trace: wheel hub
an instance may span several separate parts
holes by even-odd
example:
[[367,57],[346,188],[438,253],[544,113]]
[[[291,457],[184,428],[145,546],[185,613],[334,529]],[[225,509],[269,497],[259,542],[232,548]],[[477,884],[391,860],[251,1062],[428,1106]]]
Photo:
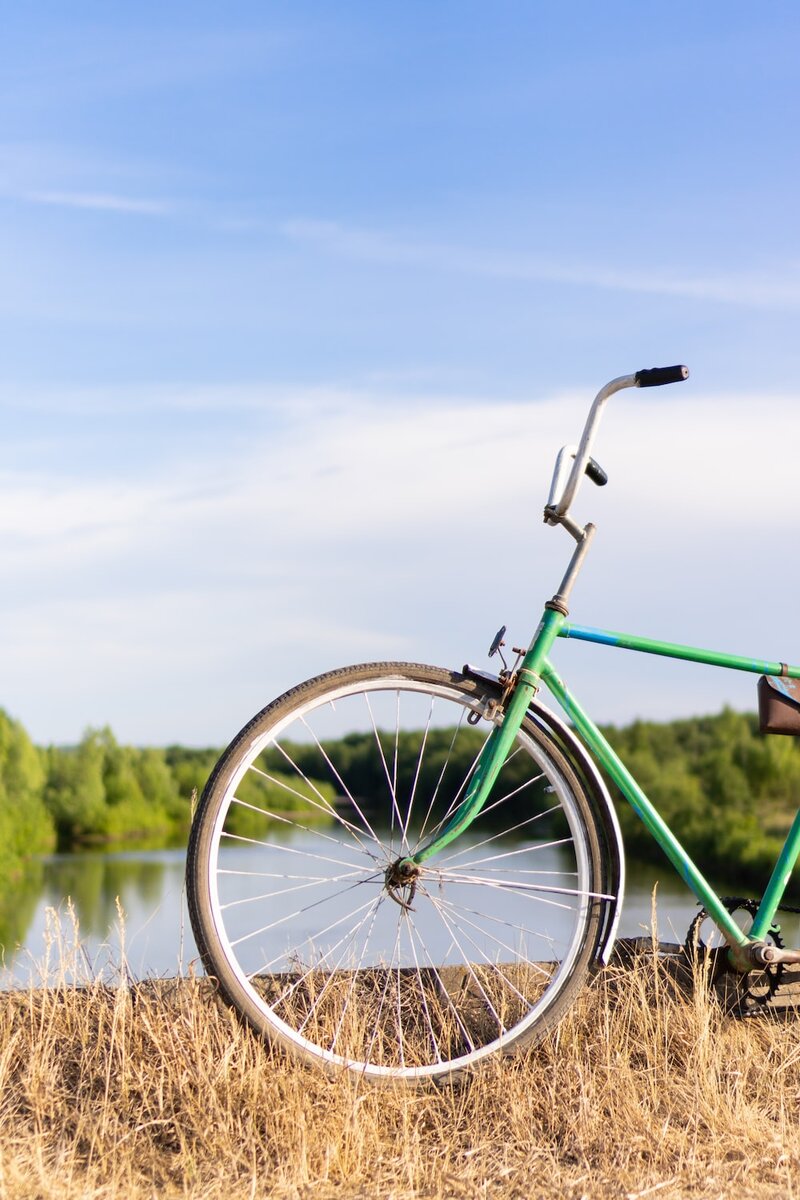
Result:
[[411,859],[405,858],[400,858],[390,865],[385,872],[385,889],[390,898],[403,908],[411,911],[420,871],[420,866]]

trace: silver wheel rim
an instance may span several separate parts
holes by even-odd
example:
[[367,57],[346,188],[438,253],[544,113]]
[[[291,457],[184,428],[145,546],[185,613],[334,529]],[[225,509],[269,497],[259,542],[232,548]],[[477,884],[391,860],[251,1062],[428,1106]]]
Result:
[[[558,816],[569,838],[532,838],[543,815],[534,813],[500,834],[487,825],[490,807],[501,808],[510,798],[491,799],[486,819],[465,846],[457,842],[423,870],[412,911],[392,903],[385,884],[386,869],[398,853],[411,852],[414,830],[431,835],[433,801],[414,785],[400,796],[397,767],[375,712],[378,696],[390,698],[400,716],[412,698],[428,716],[420,740],[416,784],[438,708],[460,712],[462,729],[479,702],[452,685],[397,674],[339,682],[284,711],[252,738],[227,782],[214,821],[205,869],[216,953],[242,993],[284,1045],[331,1068],[350,1068],[367,1076],[418,1079],[456,1073],[526,1037],[558,999],[582,954],[591,902],[591,858],[583,819],[569,783],[551,758],[524,729],[513,753],[526,755],[533,783],[545,777],[554,800],[547,819]],[[299,851],[272,834],[262,839],[243,838],[225,829],[232,808],[259,808],[236,795],[252,772],[269,775],[260,764],[266,748],[293,762],[282,743],[301,728],[313,743],[318,716],[359,705],[367,739],[371,731],[385,778],[393,841],[376,823],[332,760],[328,774],[343,794],[340,810],[326,813],[328,824],[315,830],[306,816],[288,821],[316,849]],[[284,1010],[323,971],[319,1005],[345,977],[352,976],[341,1018],[357,1005],[357,973],[386,975],[377,1003],[379,1019],[391,1014],[400,1039],[395,1060],[367,1039],[360,1054],[341,1050],[342,1030],[328,1027],[328,1040],[308,1035],[308,1017],[287,1019]],[[457,958],[470,990],[496,1027],[494,1036],[474,1037],[464,1018],[453,1036],[465,1043],[461,1053],[452,1053],[440,1042],[442,1021],[425,989],[431,982],[452,1026],[460,1024],[459,1005],[452,997],[449,971]],[[251,873],[258,883],[246,899],[230,900],[229,878],[250,873],[225,865],[237,851],[259,852],[278,856],[286,869]],[[404,990],[413,976],[429,1062],[404,1044]],[[329,797],[300,769],[294,787],[309,797],[311,814],[330,807]],[[320,918],[315,951],[299,953],[311,940],[287,930],[310,914]],[[498,914],[497,896],[512,897],[528,914],[514,925]],[[518,974],[523,969],[546,972],[546,986],[537,1000]],[[562,871],[522,864],[556,851],[570,860]],[[267,977],[286,981],[277,1000],[266,1001],[258,986]],[[244,931],[236,910],[253,912],[253,930]],[[498,990],[508,992],[502,1003],[516,1015],[509,1020],[492,995]],[[353,895],[345,914],[329,911],[337,900]],[[379,914],[384,928],[395,921],[394,943],[384,930],[375,938]],[[285,906],[292,895],[301,903],[286,917]],[[259,939],[271,948],[247,955]],[[285,818],[266,808],[279,830]],[[433,948],[449,939],[449,957]],[[326,760],[325,741],[319,738],[320,761]],[[542,946],[549,946],[552,962],[542,958]],[[495,962],[486,946],[494,944]]]

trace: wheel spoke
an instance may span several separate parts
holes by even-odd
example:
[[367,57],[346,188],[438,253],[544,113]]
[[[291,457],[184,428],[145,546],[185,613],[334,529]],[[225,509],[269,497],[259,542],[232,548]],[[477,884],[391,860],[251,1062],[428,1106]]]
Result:
[[346,875],[341,875],[334,877],[317,876],[301,884],[297,884],[290,887],[277,889],[258,895],[239,898],[220,905],[220,910],[223,911],[249,904],[273,900],[277,897],[305,890],[325,884],[338,883],[353,876],[357,872],[353,872]]
[[512,891],[528,898],[533,894],[545,893],[556,895],[569,896],[582,899],[611,900],[615,898],[611,894],[552,885],[525,882],[514,879],[498,879],[470,874],[461,875],[456,872],[437,872],[444,881],[468,885],[480,885],[503,891]]
[[[389,982],[392,977],[392,971],[386,968],[385,979],[370,1041],[366,1052],[365,1061],[370,1062],[372,1060],[375,1043],[381,1026],[381,1020],[385,1006]],[[401,925],[398,919],[393,950],[389,961],[396,959],[401,933]],[[402,1062],[402,1042],[400,1048]]]
[[[266,810],[249,802],[241,800],[238,796],[234,796],[231,802],[237,806],[252,811],[273,821],[303,832],[321,840],[329,841],[338,846],[344,845],[339,839],[313,826],[309,826],[287,815]],[[375,862],[379,861],[378,856],[368,849],[360,839],[356,839],[359,847]]]
[[424,839],[429,821],[432,815],[444,778],[445,773],[450,763],[458,735],[462,729],[467,713],[466,707],[462,707],[458,721],[454,728],[452,737],[438,778],[432,791],[427,810],[420,829],[418,844]]
[[[556,806],[544,812],[535,814],[520,821],[509,829],[497,832],[477,842],[470,842],[459,850],[449,854],[439,860],[442,864],[450,862],[464,854],[473,852],[501,838],[507,839],[513,834],[518,834],[520,830],[528,827],[557,811]],[[521,848],[522,852],[529,852],[534,848],[529,845]]]
[[[514,949],[488,930],[469,920],[469,916],[476,917],[489,924],[510,930],[516,933],[541,940],[552,946],[556,944],[552,934],[542,933],[525,925],[512,923],[508,918],[495,916],[485,912],[473,909],[452,899],[437,897],[434,902],[444,907],[453,914],[458,913],[462,914],[460,919],[482,933],[486,937],[511,954],[514,959],[519,959],[521,952],[519,948]],[[531,966],[535,965],[525,956],[526,963]]]
[[421,770],[434,710],[435,697],[431,697],[427,718],[417,757],[415,772],[408,804],[406,817],[402,832],[402,843],[405,848],[409,848],[408,837],[408,831]]
[[[482,866],[486,863],[509,859],[535,852],[539,852],[569,845],[573,841],[569,836],[543,843],[539,843],[535,846],[526,845],[510,850],[475,859],[464,863],[459,863],[457,869],[463,870],[473,866]],[[451,862],[465,852],[474,851],[480,845],[488,844],[488,841],[498,840],[496,835],[485,843],[481,843],[477,845],[470,845],[443,860],[441,865]]]
[[[444,906],[439,899],[430,896],[434,909],[438,912],[452,939],[461,954],[466,969],[477,987],[502,1033],[506,1032],[501,1019],[497,1013],[494,1006],[476,972],[469,956],[464,952],[459,939],[452,924],[449,920],[444,910]],[[488,961],[486,965],[491,965]]]
[[[271,922],[247,933],[232,941],[230,946],[235,947],[253,938],[283,925],[288,921],[294,921],[323,905],[329,905],[333,899],[352,890],[361,884],[354,884],[333,895],[328,895],[290,914],[285,914]],[[352,915],[373,903],[373,897],[364,904],[359,906],[324,929],[318,936],[322,935],[346,920]]]
[[346,796],[361,820],[366,830],[375,842],[379,844],[379,840],[367,819],[338,771],[304,716],[300,719],[304,727],[312,737],[320,753],[334,777],[343,789]]
[[[456,811],[466,792],[469,782],[473,775],[486,741],[472,759],[471,764],[443,816],[430,831],[426,840],[433,840],[441,831]],[[416,843],[417,847],[421,844],[422,837],[421,834]]]
[[[320,803],[314,802],[305,794],[294,789],[283,780],[252,764],[249,770],[262,777],[270,783],[278,786],[286,791],[327,816],[331,817],[352,834],[365,853],[371,853],[364,844],[361,835],[362,831],[338,812],[334,805],[328,803],[313,781],[296,765],[290,755],[277,741],[271,744],[276,749],[309,787],[319,798]],[[267,813],[277,819],[282,819],[275,814]]]
[[[543,775],[539,774],[525,781],[521,784],[502,795],[481,809],[481,816],[484,818],[489,814],[500,807],[514,797],[520,794],[534,785],[541,782]],[[504,766],[508,764],[518,751],[513,755],[509,756]]]
[[[465,931],[461,930],[464,937],[485,960],[487,966],[501,978],[506,986],[516,994],[517,998],[527,1004],[527,999],[501,970],[498,964],[490,959],[475,940]],[[486,934],[482,928],[462,915],[460,919],[463,923],[469,926],[485,936],[490,936],[499,948],[511,954],[514,960],[517,956],[517,952],[500,939]],[[532,968],[534,972],[549,980],[553,974],[544,969],[540,963],[526,960],[526,967]],[[443,917],[445,908],[452,912],[461,911],[459,907],[443,901],[439,900],[434,902],[441,908]],[[503,1024],[498,1017],[498,1024]]]
[[390,841],[391,856],[394,856],[394,825],[396,820],[399,828],[402,829],[403,824],[397,797],[398,738],[399,734],[399,693],[398,691],[396,701],[395,745],[393,759],[393,768],[390,774],[383,746],[368,694],[364,694],[374,737],[389,789],[391,800],[391,825],[392,835]]
[[[368,909],[373,905],[380,903],[382,897],[378,896],[355,908],[351,912],[331,923],[316,935],[319,940],[327,933],[336,928],[351,917]],[[277,963],[283,961],[288,961],[289,957],[286,951],[282,951],[271,959],[264,961],[257,970],[251,973],[250,979],[266,971]],[[361,922],[357,922],[355,926],[344,934],[342,938],[320,956],[319,962],[323,962],[333,954],[347,937],[352,933],[352,929],[358,928]],[[309,967],[302,979],[306,979],[312,970],[319,969],[317,964]]]
[[[350,952],[354,941],[366,921],[370,919],[370,924],[358,964],[362,963],[371,931],[374,927],[380,904],[376,902],[365,913],[362,919],[347,932],[341,954],[334,965],[329,969],[324,983],[306,1017],[298,1026],[298,1033],[303,1034],[310,1020],[315,1014],[316,1010],[320,1008],[325,997],[339,977],[343,962]],[[344,1007],[346,1009],[353,991],[354,984],[357,976],[357,970],[349,972],[351,983],[347,1000]],[[343,1012],[339,1025],[345,1016]]]
[[[442,1063],[441,1049],[437,1039],[426,994],[426,990],[421,988],[421,1000],[430,1037],[433,1044],[437,1062]],[[406,911],[407,925],[411,950],[415,968],[418,976],[420,975],[420,966],[419,959],[417,954],[413,923],[410,916],[410,911]]]
[[[358,963],[353,973],[352,982],[331,1042],[328,1048],[330,1052],[334,1052],[339,1035],[344,1024],[349,1007],[357,985],[358,974],[362,970],[370,939],[374,930],[380,906],[376,904],[373,909],[371,922],[364,938]],[[345,949],[336,969],[338,970],[346,952]]]
[[274,851],[303,857],[347,867],[355,871],[362,869],[354,863],[304,850],[297,849],[284,844],[266,841],[232,833],[224,830],[220,836],[231,841],[253,845]]
[[424,954],[427,965],[425,969],[430,971],[437,984],[438,995],[444,997],[445,1003],[457,1025],[461,1035],[472,1052],[476,1051],[476,1046],[470,1033],[449,992],[443,982],[439,969],[434,963],[425,941],[420,937],[420,946]]

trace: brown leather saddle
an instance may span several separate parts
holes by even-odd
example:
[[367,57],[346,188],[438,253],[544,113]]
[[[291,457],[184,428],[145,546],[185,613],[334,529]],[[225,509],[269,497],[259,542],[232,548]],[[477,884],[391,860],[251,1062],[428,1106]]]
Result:
[[777,676],[760,676],[758,683],[759,723],[761,733],[800,735],[800,679],[791,678],[784,674]]

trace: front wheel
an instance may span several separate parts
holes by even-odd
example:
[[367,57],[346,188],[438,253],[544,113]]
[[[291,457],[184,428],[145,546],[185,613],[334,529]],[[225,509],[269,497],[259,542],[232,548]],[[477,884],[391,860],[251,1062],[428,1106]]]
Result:
[[594,960],[609,896],[601,838],[589,800],[566,759],[534,719],[526,719],[482,811],[466,831],[406,881],[397,866],[442,827],[462,799],[490,728],[486,700],[500,698],[490,682],[416,664],[380,663],[347,668],[312,679],[272,702],[243,729],[221,757],[203,793],[192,828],[187,865],[188,908],[203,963],[226,997],[255,1029],[300,1057],[331,1069],[348,1068],[371,1078],[419,1082],[456,1075],[487,1057],[540,1039],[572,1002]]

